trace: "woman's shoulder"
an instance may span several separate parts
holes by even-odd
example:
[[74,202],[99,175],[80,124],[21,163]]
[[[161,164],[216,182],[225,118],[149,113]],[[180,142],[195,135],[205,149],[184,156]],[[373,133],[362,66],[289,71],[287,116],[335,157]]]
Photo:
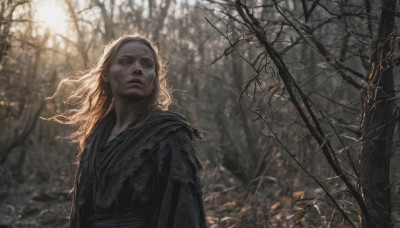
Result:
[[168,136],[171,138],[182,138],[182,134],[187,135],[192,139],[195,137],[200,139],[200,135],[198,129],[194,128],[188,120],[182,115],[172,111],[158,110],[152,112],[149,121],[149,125],[155,126],[165,132],[168,132]]
[[158,109],[151,112],[150,117],[153,119],[163,119],[171,121],[180,121],[187,122],[187,120],[183,115],[169,110],[164,110]]

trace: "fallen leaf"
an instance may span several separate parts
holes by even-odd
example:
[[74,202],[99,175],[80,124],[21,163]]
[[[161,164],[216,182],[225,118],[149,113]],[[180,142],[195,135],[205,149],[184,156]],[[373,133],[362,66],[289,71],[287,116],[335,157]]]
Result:
[[302,199],[304,196],[305,192],[303,191],[297,191],[293,193],[292,196],[295,200]]
[[279,202],[274,203],[271,207],[271,210],[275,210],[280,209],[281,205],[281,203]]

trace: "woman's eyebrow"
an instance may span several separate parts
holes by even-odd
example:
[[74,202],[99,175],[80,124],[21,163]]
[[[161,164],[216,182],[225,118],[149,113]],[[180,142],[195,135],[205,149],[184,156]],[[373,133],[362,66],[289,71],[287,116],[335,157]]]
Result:
[[126,54],[122,54],[124,55],[120,55],[119,58],[125,58],[123,57],[128,58],[134,58],[134,56],[132,55]]
[[[128,58],[136,58],[134,55],[130,54],[124,54],[118,57],[119,58],[125,58],[123,57]],[[143,56],[139,58],[142,59],[148,59],[153,61],[154,63],[154,58],[151,56]]]

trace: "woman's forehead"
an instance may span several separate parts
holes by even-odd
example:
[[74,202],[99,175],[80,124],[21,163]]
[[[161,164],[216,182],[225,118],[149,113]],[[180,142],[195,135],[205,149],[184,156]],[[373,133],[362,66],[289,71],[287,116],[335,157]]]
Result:
[[154,57],[152,49],[145,44],[141,42],[137,41],[132,41],[125,43],[117,52],[117,57],[124,56],[137,56],[148,57],[154,59]]

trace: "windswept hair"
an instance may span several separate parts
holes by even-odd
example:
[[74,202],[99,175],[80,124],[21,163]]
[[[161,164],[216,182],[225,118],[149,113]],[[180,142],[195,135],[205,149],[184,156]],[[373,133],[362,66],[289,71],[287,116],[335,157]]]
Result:
[[61,90],[66,87],[71,91],[67,93],[66,103],[67,107],[65,112],[52,118],[61,123],[75,126],[76,130],[72,133],[71,137],[74,142],[78,143],[79,147],[76,159],[80,160],[97,127],[101,124],[104,119],[114,111],[114,101],[110,85],[103,80],[109,72],[117,53],[124,44],[131,42],[139,42],[147,46],[151,51],[154,58],[156,70],[156,77],[154,81],[154,90],[145,100],[141,107],[141,115],[148,115],[152,110],[159,109],[166,110],[172,102],[172,95],[167,85],[165,76],[166,71],[164,62],[160,55],[156,46],[148,39],[144,36],[139,34],[133,34],[129,35],[124,35],[116,39],[111,41],[106,45],[103,53],[99,59],[96,65],[87,71],[65,79],[61,81],[53,97],[59,95]]

